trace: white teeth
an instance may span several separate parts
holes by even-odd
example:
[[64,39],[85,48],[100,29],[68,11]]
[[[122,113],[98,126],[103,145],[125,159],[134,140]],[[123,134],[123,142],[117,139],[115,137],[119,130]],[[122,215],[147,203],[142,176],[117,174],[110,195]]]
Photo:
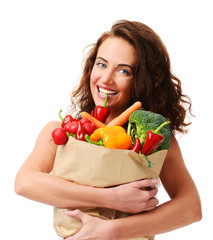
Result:
[[104,89],[99,87],[99,92],[104,94],[108,93],[106,94],[116,94],[117,92]]

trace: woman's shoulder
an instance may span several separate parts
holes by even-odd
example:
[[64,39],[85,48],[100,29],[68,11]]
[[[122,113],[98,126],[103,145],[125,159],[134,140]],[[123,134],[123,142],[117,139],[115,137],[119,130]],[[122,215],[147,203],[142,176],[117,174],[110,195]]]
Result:
[[56,151],[57,146],[52,140],[52,133],[54,129],[62,127],[61,126],[61,122],[59,121],[51,121],[47,123],[46,124],[41,130],[37,138],[34,148],[33,152],[45,152],[47,155],[47,149],[51,150],[52,153],[55,153]]
[[60,121],[52,120],[54,121],[50,121],[44,126],[43,130],[54,130],[56,128],[60,128],[61,126],[61,122]]
[[42,140],[42,139],[46,140],[47,139],[51,139],[52,137],[52,133],[54,129],[62,127],[61,126],[61,122],[59,121],[51,121],[47,123],[46,124],[42,129],[38,137],[38,140]]

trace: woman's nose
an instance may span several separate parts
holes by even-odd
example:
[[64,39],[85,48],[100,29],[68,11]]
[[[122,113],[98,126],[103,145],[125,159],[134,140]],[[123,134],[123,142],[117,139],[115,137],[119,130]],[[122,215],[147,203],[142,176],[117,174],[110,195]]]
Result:
[[103,74],[102,73],[101,79],[103,83],[108,83],[109,84],[113,82],[114,80],[114,75],[113,70],[109,69],[106,69]]

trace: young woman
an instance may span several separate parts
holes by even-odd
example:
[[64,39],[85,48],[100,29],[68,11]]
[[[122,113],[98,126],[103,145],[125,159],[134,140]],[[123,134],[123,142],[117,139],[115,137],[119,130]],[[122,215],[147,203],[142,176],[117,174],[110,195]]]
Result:
[[[103,105],[106,91],[109,97],[107,104],[111,111],[106,123],[118,116],[125,109],[136,101],[141,101],[144,109],[158,113],[169,119],[172,133],[171,143],[160,175],[160,179],[171,200],[157,207],[158,201],[155,197],[157,190],[156,185],[158,180],[147,179],[111,188],[102,189],[79,185],[48,174],[52,171],[57,147],[53,142],[49,147],[49,140],[54,129],[60,126],[60,122],[50,122],[44,127],[39,136],[32,152],[19,171],[16,178],[16,192],[22,196],[54,206],[64,208],[105,207],[136,214],[126,218],[111,220],[102,220],[86,215],[78,210],[73,211],[66,214],[79,218],[82,222],[84,227],[76,234],[67,240],[84,239],[110,240],[115,239],[130,239],[164,233],[185,226],[201,219],[201,206],[199,196],[195,185],[185,166],[178,143],[175,138],[175,132],[186,132],[185,127],[190,124],[184,122],[187,110],[183,106],[188,104],[189,113],[191,109],[190,99],[182,93],[180,80],[171,73],[169,56],[159,37],[147,26],[139,22],[119,21],[113,25],[111,31],[103,34],[92,48],[86,61],[79,87],[73,92],[72,105],[75,111],[77,107],[82,111],[90,112],[98,105]],[[144,187],[152,187],[152,191],[140,190]]]

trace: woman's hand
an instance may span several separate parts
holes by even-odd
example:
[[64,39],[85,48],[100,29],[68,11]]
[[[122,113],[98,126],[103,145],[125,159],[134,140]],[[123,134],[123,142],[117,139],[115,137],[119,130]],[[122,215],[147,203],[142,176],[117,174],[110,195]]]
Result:
[[66,212],[67,215],[79,219],[82,223],[82,227],[80,231],[74,235],[67,238],[65,239],[68,240],[110,240],[115,239],[113,235],[113,232],[111,226],[112,226],[111,221],[104,220],[99,218],[90,216],[84,213],[79,210],[73,210],[75,211],[70,211]]
[[[158,200],[154,197],[157,193],[158,190],[155,184],[159,183],[159,180],[145,179],[146,180],[137,181],[117,186],[118,187],[109,188],[110,192],[112,190],[110,199],[111,199],[112,208],[125,212],[132,213],[138,213],[144,211],[148,211],[154,209],[158,203]],[[82,227],[80,231],[74,235],[70,237],[66,238],[66,240],[110,240],[115,238],[113,231],[113,226],[112,221],[109,221],[87,215],[79,210],[70,211],[66,212],[67,215],[73,217],[78,218],[82,223]],[[145,190],[148,186],[151,190]]]
[[[143,211],[147,211],[151,210],[155,208],[159,202],[155,197],[158,191],[156,184],[159,183],[159,180],[153,179],[147,179],[143,180],[137,181],[129,183],[117,186],[118,187],[111,188],[112,192],[111,196],[110,196],[113,206],[109,208],[111,208],[124,212],[131,213],[135,214]],[[151,189],[152,190],[146,190],[147,187]]]

